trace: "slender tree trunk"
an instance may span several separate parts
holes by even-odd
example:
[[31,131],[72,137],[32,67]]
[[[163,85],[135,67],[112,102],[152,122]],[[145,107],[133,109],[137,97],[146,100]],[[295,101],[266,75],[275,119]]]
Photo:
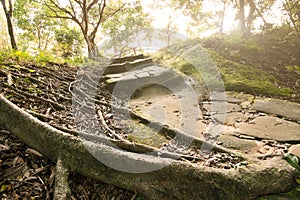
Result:
[[98,56],[98,50],[97,45],[96,45],[94,40],[89,37],[88,35],[84,35],[84,38],[88,48],[88,54],[89,58],[94,58]]
[[250,10],[246,21],[247,23],[247,27],[246,27],[244,35],[247,36],[249,36],[251,34],[251,30],[252,26],[253,18],[256,8],[256,6],[253,0],[247,0],[248,4],[249,2]]
[[14,35],[13,25],[12,20],[12,11],[13,13],[12,6],[12,0],[9,0],[9,11],[8,9],[6,5],[6,4],[5,0],[1,0],[2,5],[3,7],[7,22],[8,32],[10,37],[12,49],[18,50],[16,42]]
[[226,7],[226,1],[224,0],[223,3],[223,7],[221,19],[219,30],[220,33],[223,33],[223,28],[225,15]]
[[244,0],[239,0],[239,27],[241,32],[244,33],[245,31],[245,4]]

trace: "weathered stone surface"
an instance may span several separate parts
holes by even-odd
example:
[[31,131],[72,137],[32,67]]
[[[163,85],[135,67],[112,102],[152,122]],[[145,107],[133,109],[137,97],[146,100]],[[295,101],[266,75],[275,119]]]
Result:
[[289,149],[289,153],[290,152],[295,155],[299,157],[300,157],[300,144],[296,144],[298,145],[294,145]]
[[150,65],[152,65],[152,59],[148,58],[144,59],[140,59],[133,61],[130,62],[126,61],[123,63],[115,63],[111,65],[107,66],[107,67],[103,73],[103,75],[112,74],[121,73],[132,70],[133,69],[137,67],[142,68],[142,67],[146,67]]
[[221,92],[213,92],[209,95],[211,95],[211,98],[209,98],[213,101],[225,101],[231,103],[240,103],[244,101],[243,99],[237,98],[236,98],[232,95],[227,93]]
[[197,134],[194,136],[200,137],[201,133],[205,131],[206,125],[201,118],[203,118],[202,113],[197,102],[197,97],[191,98],[189,96],[185,96],[185,94],[190,94],[184,92],[184,90],[177,94],[173,94],[170,90],[164,87],[157,85],[153,85],[153,86],[142,89],[135,98],[131,99],[128,103],[130,108],[134,111],[154,121],[158,121],[161,123],[180,130],[185,130],[185,132],[189,132]]
[[224,102],[213,102],[211,103],[204,103],[203,106],[209,113],[214,114],[218,114],[234,112],[238,112],[242,110],[240,106],[237,104],[230,103]]
[[265,139],[270,139],[284,142],[287,141],[296,141],[300,142],[300,124],[281,119],[276,117],[268,116],[263,116],[255,118],[252,122],[243,124],[236,130],[239,133]]
[[233,125],[240,122],[244,122],[249,118],[246,115],[240,112],[232,112],[234,113],[218,114],[212,115],[212,118],[218,122],[223,124],[232,126]]
[[170,70],[159,66],[152,65],[142,69],[140,69],[122,73],[116,74],[110,74],[105,76],[105,78],[110,78],[106,81],[109,83],[113,83],[123,81],[133,81],[137,79],[148,78],[154,78],[163,75],[168,75],[165,73],[170,73]]
[[227,148],[230,148],[243,151],[243,152],[250,151],[253,149],[258,147],[257,142],[258,141],[253,140],[241,139],[237,137],[230,135],[221,135],[218,139],[217,141],[223,144],[221,145]]
[[142,54],[140,54],[138,55],[125,57],[117,58],[113,58],[111,62],[113,64],[119,63],[130,62],[141,59],[143,59],[146,57]]
[[276,99],[256,99],[254,102],[253,106],[252,104],[252,109],[263,112],[273,114],[297,121],[300,121],[300,104],[290,102],[282,100]]

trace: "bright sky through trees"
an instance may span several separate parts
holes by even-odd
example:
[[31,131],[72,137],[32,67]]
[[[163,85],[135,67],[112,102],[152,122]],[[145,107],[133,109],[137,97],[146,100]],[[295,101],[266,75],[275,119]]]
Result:
[[[178,12],[174,12],[171,8],[167,6],[170,1],[162,1],[164,2],[168,2],[164,5],[161,1],[153,0],[140,0],[143,6],[145,11],[153,18],[152,26],[158,28],[164,28],[168,24],[169,16],[173,17],[176,21],[176,24],[178,28],[178,31],[184,34],[186,33],[187,28],[190,18],[177,11]],[[223,29],[224,32],[228,32],[232,30],[238,26],[238,22],[239,21],[235,20],[237,14],[237,10],[231,5],[226,5],[225,15]],[[265,16],[266,20],[270,23],[277,24],[281,24],[282,14],[280,6],[282,5],[282,0],[277,0],[273,9]],[[202,12],[222,11],[224,5],[210,0],[204,0],[203,5]],[[200,37],[205,37],[217,32],[217,29],[209,29],[211,30],[206,30],[199,34]],[[166,6],[162,9],[156,9],[152,7],[155,3],[159,2],[162,6]],[[263,24],[263,20],[259,19],[255,23],[255,28],[259,28],[259,26]],[[249,9],[246,8],[246,12],[249,12]],[[135,0],[127,0],[128,2]]]

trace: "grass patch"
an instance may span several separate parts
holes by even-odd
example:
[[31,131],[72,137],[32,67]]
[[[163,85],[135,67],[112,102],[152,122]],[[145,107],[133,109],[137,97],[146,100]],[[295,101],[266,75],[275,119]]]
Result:
[[[203,59],[203,55],[199,55],[199,63],[208,62],[202,60],[211,60],[213,65],[217,66],[218,71],[221,75],[226,90],[229,91],[244,92],[249,94],[270,96],[268,95],[277,96],[289,97],[294,91],[289,88],[285,87],[280,87],[276,85],[277,79],[261,69],[246,63],[242,64],[232,60],[228,60],[221,56],[215,51],[210,50],[208,51],[210,58]],[[206,83],[201,75],[211,75],[213,74],[206,73],[204,68],[203,73],[199,74],[198,70],[190,63],[183,58],[177,55],[175,55],[166,50],[162,50],[154,55],[153,56],[154,60],[185,74],[191,76],[196,79],[202,84]],[[255,44],[245,44],[238,44],[246,47],[244,48],[250,49],[253,51],[262,50]],[[297,69],[293,65],[293,70]],[[207,63],[203,65],[207,67]],[[217,73],[213,75],[217,77]]]
[[285,69],[289,71],[295,71],[300,72],[300,67],[295,65],[291,66],[285,66]]
[[287,96],[290,96],[293,92],[290,88],[281,88],[275,85],[276,80],[273,76],[269,75],[265,72],[253,66],[249,66],[220,58],[216,60],[216,61],[224,82],[226,90],[230,90],[240,92],[245,92],[250,94],[261,95]]
[[51,54],[53,53],[41,51],[35,55],[31,55],[27,52],[16,50],[8,50],[6,51],[0,51],[0,63],[34,63],[37,65],[43,66],[50,62],[55,63],[63,63],[65,62],[64,59],[55,57]]

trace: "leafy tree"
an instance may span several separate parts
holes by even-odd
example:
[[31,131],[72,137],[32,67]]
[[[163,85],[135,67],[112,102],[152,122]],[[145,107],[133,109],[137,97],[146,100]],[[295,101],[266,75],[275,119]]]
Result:
[[45,0],[44,3],[52,12],[49,16],[55,18],[63,19],[67,19],[72,21],[79,26],[81,31],[83,35],[88,48],[89,57],[97,56],[98,52],[95,39],[96,39],[96,35],[99,29],[103,22],[104,22],[119,12],[124,9],[124,4],[116,5],[110,2],[108,7],[107,0],[69,0],[65,6],[57,0]]
[[[131,3],[125,4],[123,12],[119,12],[115,14],[108,20],[103,23],[102,30],[102,34],[111,38],[112,39],[107,45],[106,43],[106,48],[109,46],[113,48],[114,52],[118,52],[120,57],[127,52],[133,50],[134,54],[136,50],[131,48],[133,47],[129,47],[129,43],[134,42],[136,34],[138,34],[142,29],[146,27],[150,27],[151,20],[147,17],[149,16],[143,12],[143,9],[139,0],[136,1]],[[118,4],[122,3],[118,0]]]
[[66,25],[67,26],[57,28],[55,32],[55,37],[56,43],[54,49],[53,49],[56,53],[64,58],[70,58],[81,55],[84,41],[81,32],[77,30],[74,28],[70,28]]
[[[232,3],[231,0],[218,0],[208,1],[211,3],[215,5],[215,9],[208,11],[204,11],[203,8],[204,0],[197,1],[195,0],[172,0],[172,6],[177,9],[181,11],[184,15],[189,16],[191,19],[188,29],[190,30],[194,30],[194,32],[198,33],[204,31],[210,30],[214,30],[218,29],[221,34],[223,31],[224,20],[226,9],[226,7]],[[196,34],[190,33],[188,33],[192,36]]]
[[15,7],[15,14],[16,24],[19,29],[21,29],[20,38],[22,38],[21,43],[23,47],[27,49],[29,47],[34,50],[41,51],[45,51],[49,48],[49,44],[53,39],[54,32],[56,25],[57,27],[59,23],[57,21],[47,17],[47,12],[50,12],[42,5],[40,0],[16,0],[14,5]]
[[[239,24],[239,28],[241,32],[244,36],[248,36],[251,33],[253,22],[257,17],[261,17],[264,22],[264,26],[266,26],[269,24],[262,15],[267,11],[273,6],[276,1],[277,0],[239,0],[239,2],[235,1],[236,5],[238,9],[238,14]],[[245,7],[247,6],[249,7],[249,11],[247,16],[245,16]]]
[[283,2],[283,6],[284,12],[285,10],[288,16],[290,24],[291,23],[295,30],[298,35],[300,32],[300,2],[299,0],[291,1],[286,0]]
[[12,48],[16,50],[18,49],[17,44],[15,38],[14,32],[12,19],[13,13],[13,9],[12,0],[8,0],[8,7],[7,5],[7,1],[5,0],[1,0],[1,2],[6,18],[8,31],[10,38]]

